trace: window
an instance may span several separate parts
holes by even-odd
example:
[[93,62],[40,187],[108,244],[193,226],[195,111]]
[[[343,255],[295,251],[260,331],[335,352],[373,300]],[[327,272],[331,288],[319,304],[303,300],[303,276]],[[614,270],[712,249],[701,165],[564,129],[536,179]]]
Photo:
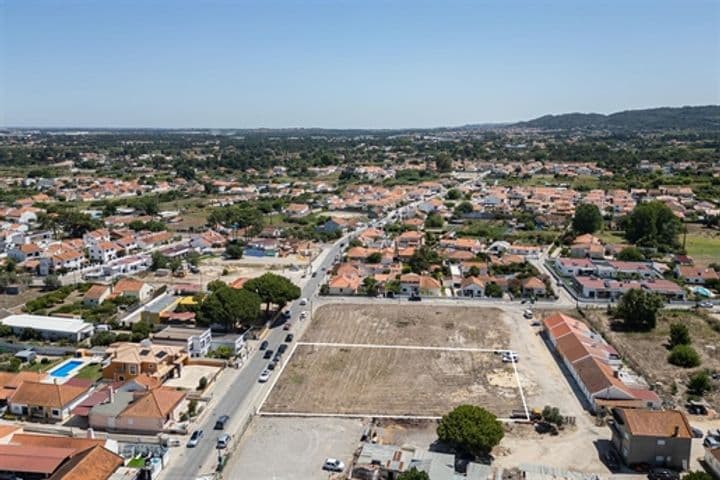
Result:
[[657,440],[657,445],[660,446],[664,446],[666,443],[666,441],[664,440],[661,439]]
[[137,366],[135,365],[129,365],[129,370],[128,370],[131,375],[136,375],[137,373]]
[[57,409],[52,409],[52,416],[55,417],[60,417],[61,415],[59,410]]

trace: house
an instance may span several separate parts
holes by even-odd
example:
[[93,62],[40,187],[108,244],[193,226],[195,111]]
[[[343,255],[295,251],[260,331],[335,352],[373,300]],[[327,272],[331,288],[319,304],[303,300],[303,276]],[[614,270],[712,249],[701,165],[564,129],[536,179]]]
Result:
[[442,285],[434,278],[429,276],[412,273],[408,273],[400,276],[400,290],[402,294],[411,295],[418,295],[420,294],[432,296],[441,296]]
[[114,381],[125,381],[142,374],[164,381],[169,378],[180,377],[182,370],[182,366],[187,359],[187,354],[180,347],[164,345],[153,345],[148,339],[140,343],[121,342],[112,345],[106,349],[107,358],[102,365],[103,378]]
[[130,278],[121,278],[112,288],[112,293],[114,297],[122,296],[128,298],[133,298],[141,302],[146,301],[152,293],[153,289],[150,285],[142,281]]
[[213,230],[208,230],[200,234],[193,235],[190,242],[190,246],[195,249],[204,250],[215,248],[222,248],[227,242],[227,238],[221,234]]
[[39,258],[42,254],[42,250],[36,245],[32,243],[26,243],[10,249],[7,254],[7,256],[16,262],[22,262],[28,259],[32,259]]
[[208,353],[210,349],[212,341],[211,328],[191,328],[170,326],[152,335],[153,344],[176,346],[182,348],[188,353],[190,357],[205,357]]
[[8,372],[0,372],[0,406],[6,406],[9,398],[23,382],[28,381],[38,383],[43,381],[47,376],[47,374],[43,372],[21,371],[16,373]]
[[617,406],[627,406],[651,408],[659,408],[662,403],[655,392],[651,391],[645,382],[636,375],[625,370],[618,354],[601,336],[589,328],[585,323],[563,314],[557,313],[543,319],[544,334],[575,381],[582,396],[591,411],[596,411],[603,408]]
[[88,388],[76,385],[23,381],[16,389],[7,400],[10,412],[15,415],[48,420],[63,421],[69,418],[71,410],[88,394]]
[[692,439],[692,431],[686,416],[679,410],[661,411],[654,411],[641,409],[615,408],[612,411],[614,421],[610,424],[612,432],[612,443],[623,459],[630,466],[643,464],[658,467],[663,467],[684,470],[689,469]]
[[304,204],[291,203],[286,207],[285,212],[289,217],[294,218],[299,218],[304,217],[310,214],[310,210],[309,206]]
[[94,406],[89,410],[88,419],[89,426],[94,429],[132,433],[156,434],[163,432],[168,424],[179,421],[181,412],[184,407],[184,401],[188,393],[174,388],[160,387],[144,390],[130,391],[120,390],[116,392],[111,390],[108,401]]
[[714,475],[715,478],[720,478],[720,448],[716,448],[712,449],[706,449],[704,457],[705,463],[710,471],[711,475]]
[[87,262],[85,255],[81,252],[70,248],[66,248],[50,256],[50,266],[56,271],[61,269],[68,270],[76,270],[84,266]]
[[95,284],[90,287],[87,291],[83,297],[83,305],[90,307],[96,307],[102,304],[102,302],[110,296],[111,292],[111,288],[107,285]]
[[95,262],[106,263],[116,259],[122,248],[114,242],[106,241],[101,241],[89,245],[87,249],[90,260]]
[[585,258],[587,257],[597,259],[602,259],[605,253],[605,249],[600,239],[590,234],[586,234],[576,237],[570,248],[571,256],[577,258]]
[[422,232],[414,231],[410,230],[403,233],[396,237],[396,244],[398,248],[417,247],[421,246],[424,242],[424,235]]
[[594,273],[596,269],[595,264],[589,258],[577,258],[558,257],[554,260],[555,268],[564,276],[571,276],[590,275]]
[[697,285],[703,285],[710,281],[715,281],[720,280],[720,276],[714,269],[696,266],[677,265],[674,271],[675,275],[685,283]]
[[547,289],[545,284],[539,277],[533,276],[522,280],[522,292],[523,296],[536,297],[542,297],[547,295]]
[[461,292],[463,296],[476,298],[483,297],[486,285],[484,281],[478,277],[472,276],[468,276],[462,280],[460,287]]
[[0,319],[0,323],[12,328],[13,332],[19,336],[27,329],[33,330],[39,333],[43,338],[51,340],[64,339],[75,342],[79,342],[92,336],[94,332],[94,326],[80,319],[76,319],[61,317],[45,316],[25,314],[16,314]]

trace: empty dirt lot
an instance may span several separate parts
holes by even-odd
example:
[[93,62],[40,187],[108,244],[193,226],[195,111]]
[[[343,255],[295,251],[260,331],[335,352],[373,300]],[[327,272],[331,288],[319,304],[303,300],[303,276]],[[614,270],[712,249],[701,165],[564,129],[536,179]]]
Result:
[[500,309],[489,308],[419,305],[369,305],[336,304],[322,306],[314,313],[312,323],[302,338],[304,342],[431,346],[454,347],[470,347],[490,349],[509,349],[510,329],[505,315]]
[[[503,313],[497,309],[421,306],[407,306],[327,305],[315,312],[312,322],[263,407],[265,413],[277,412],[428,416],[441,416],[459,404],[470,403],[484,406],[501,417],[508,417],[511,410],[523,408],[513,365],[502,363],[500,354],[484,351],[451,350],[455,348],[509,349],[509,327]],[[433,350],[422,348],[396,348],[397,346],[416,347],[440,347],[448,350]],[[311,343],[338,343],[363,346],[315,345]],[[372,348],[368,345],[390,346],[392,348]]]
[[325,347],[299,345],[263,408],[264,412],[286,412],[441,416],[456,406],[465,403],[481,405],[502,417],[507,417],[513,408],[521,408],[518,388],[512,366],[501,362],[501,357],[493,353],[481,352]]

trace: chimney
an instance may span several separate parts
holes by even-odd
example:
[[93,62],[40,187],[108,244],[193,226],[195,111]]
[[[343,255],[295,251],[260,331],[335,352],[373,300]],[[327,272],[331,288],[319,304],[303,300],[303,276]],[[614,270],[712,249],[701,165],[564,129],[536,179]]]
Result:
[[613,372],[613,376],[616,378],[619,378],[619,370],[614,370]]
[[95,439],[95,436],[93,428],[88,428],[87,433],[87,438],[90,439]]
[[109,399],[111,404],[114,403],[115,397],[115,390],[113,386],[110,386],[109,389],[110,396]]
[[679,426],[676,425],[674,428],[674,430],[673,437],[677,437],[679,434]]

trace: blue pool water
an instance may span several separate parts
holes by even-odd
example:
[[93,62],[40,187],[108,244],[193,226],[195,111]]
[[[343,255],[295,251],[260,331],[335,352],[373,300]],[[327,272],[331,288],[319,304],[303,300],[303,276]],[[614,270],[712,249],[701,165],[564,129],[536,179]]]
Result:
[[78,360],[71,360],[66,363],[52,370],[49,374],[54,377],[64,377],[68,376],[70,372],[79,366],[83,364],[83,362]]

